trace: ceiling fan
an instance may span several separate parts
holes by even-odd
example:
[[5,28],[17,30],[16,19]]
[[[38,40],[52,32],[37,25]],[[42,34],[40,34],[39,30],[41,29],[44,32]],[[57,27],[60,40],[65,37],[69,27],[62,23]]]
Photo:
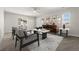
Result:
[[38,7],[31,7],[33,12],[36,13],[40,13],[40,8]]

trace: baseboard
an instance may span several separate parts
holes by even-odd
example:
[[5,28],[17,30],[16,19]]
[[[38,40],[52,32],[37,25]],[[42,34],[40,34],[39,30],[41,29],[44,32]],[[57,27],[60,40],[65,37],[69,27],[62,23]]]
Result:
[[8,34],[13,32],[6,32],[3,34]]
[[79,35],[73,34],[69,34],[67,35],[72,36],[79,37]]

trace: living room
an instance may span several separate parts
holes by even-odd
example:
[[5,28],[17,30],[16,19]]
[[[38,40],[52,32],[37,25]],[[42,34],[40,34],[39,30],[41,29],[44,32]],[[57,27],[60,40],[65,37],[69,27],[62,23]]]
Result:
[[[5,7],[7,8],[3,7],[5,8],[0,8],[1,11],[0,18],[1,19],[0,22],[2,25],[0,25],[0,30],[1,36],[0,34],[1,41],[0,39],[1,43],[0,50],[3,51],[7,51],[5,50],[12,51],[18,51],[19,49],[20,42],[19,44],[18,42],[16,47],[15,48],[16,37],[15,35],[13,40],[12,31],[12,27],[18,27],[19,25],[18,26],[19,22],[22,26],[23,23],[25,29],[28,30],[38,31],[35,29],[37,29],[44,34],[40,34],[38,39],[38,34],[37,36],[38,40],[37,41],[35,40],[37,42],[31,41],[34,42],[29,44],[29,45],[27,44],[22,46],[22,48],[23,46],[22,51],[30,51],[28,50],[33,51],[61,51],[59,50],[63,51],[65,50],[66,51],[74,51],[79,50],[79,46],[78,48],[79,44],[78,43],[79,39],[78,41],[79,37],[79,31],[78,33],[79,28],[77,27],[79,23],[78,24],[79,20],[78,19],[79,15],[78,17],[79,11],[78,13],[79,8],[77,7],[15,7],[17,8],[13,7],[14,8],[10,7]],[[29,38],[32,39],[36,37],[34,37]],[[27,41],[23,42],[26,43],[26,42]],[[43,29],[45,30],[40,30]],[[40,29],[38,28],[42,28]]]

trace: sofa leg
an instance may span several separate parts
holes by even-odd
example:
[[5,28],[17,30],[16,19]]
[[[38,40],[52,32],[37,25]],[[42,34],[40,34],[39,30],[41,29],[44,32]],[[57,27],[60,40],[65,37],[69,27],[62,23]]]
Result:
[[14,41],[14,35],[12,33],[12,38]]
[[22,40],[21,38],[20,43],[20,47],[19,49],[21,52],[22,48],[23,38]]
[[15,49],[17,45],[17,40],[18,40],[16,37],[15,44]]
[[38,46],[40,46],[39,38],[39,34],[37,32],[37,34]]

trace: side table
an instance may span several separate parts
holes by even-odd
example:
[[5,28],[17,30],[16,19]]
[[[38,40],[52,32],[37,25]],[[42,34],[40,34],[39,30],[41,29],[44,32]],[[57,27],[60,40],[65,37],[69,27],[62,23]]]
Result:
[[64,28],[66,29],[62,28],[59,28],[60,32],[60,37],[62,35],[63,31],[67,32],[65,33],[67,37],[68,35],[69,28]]

